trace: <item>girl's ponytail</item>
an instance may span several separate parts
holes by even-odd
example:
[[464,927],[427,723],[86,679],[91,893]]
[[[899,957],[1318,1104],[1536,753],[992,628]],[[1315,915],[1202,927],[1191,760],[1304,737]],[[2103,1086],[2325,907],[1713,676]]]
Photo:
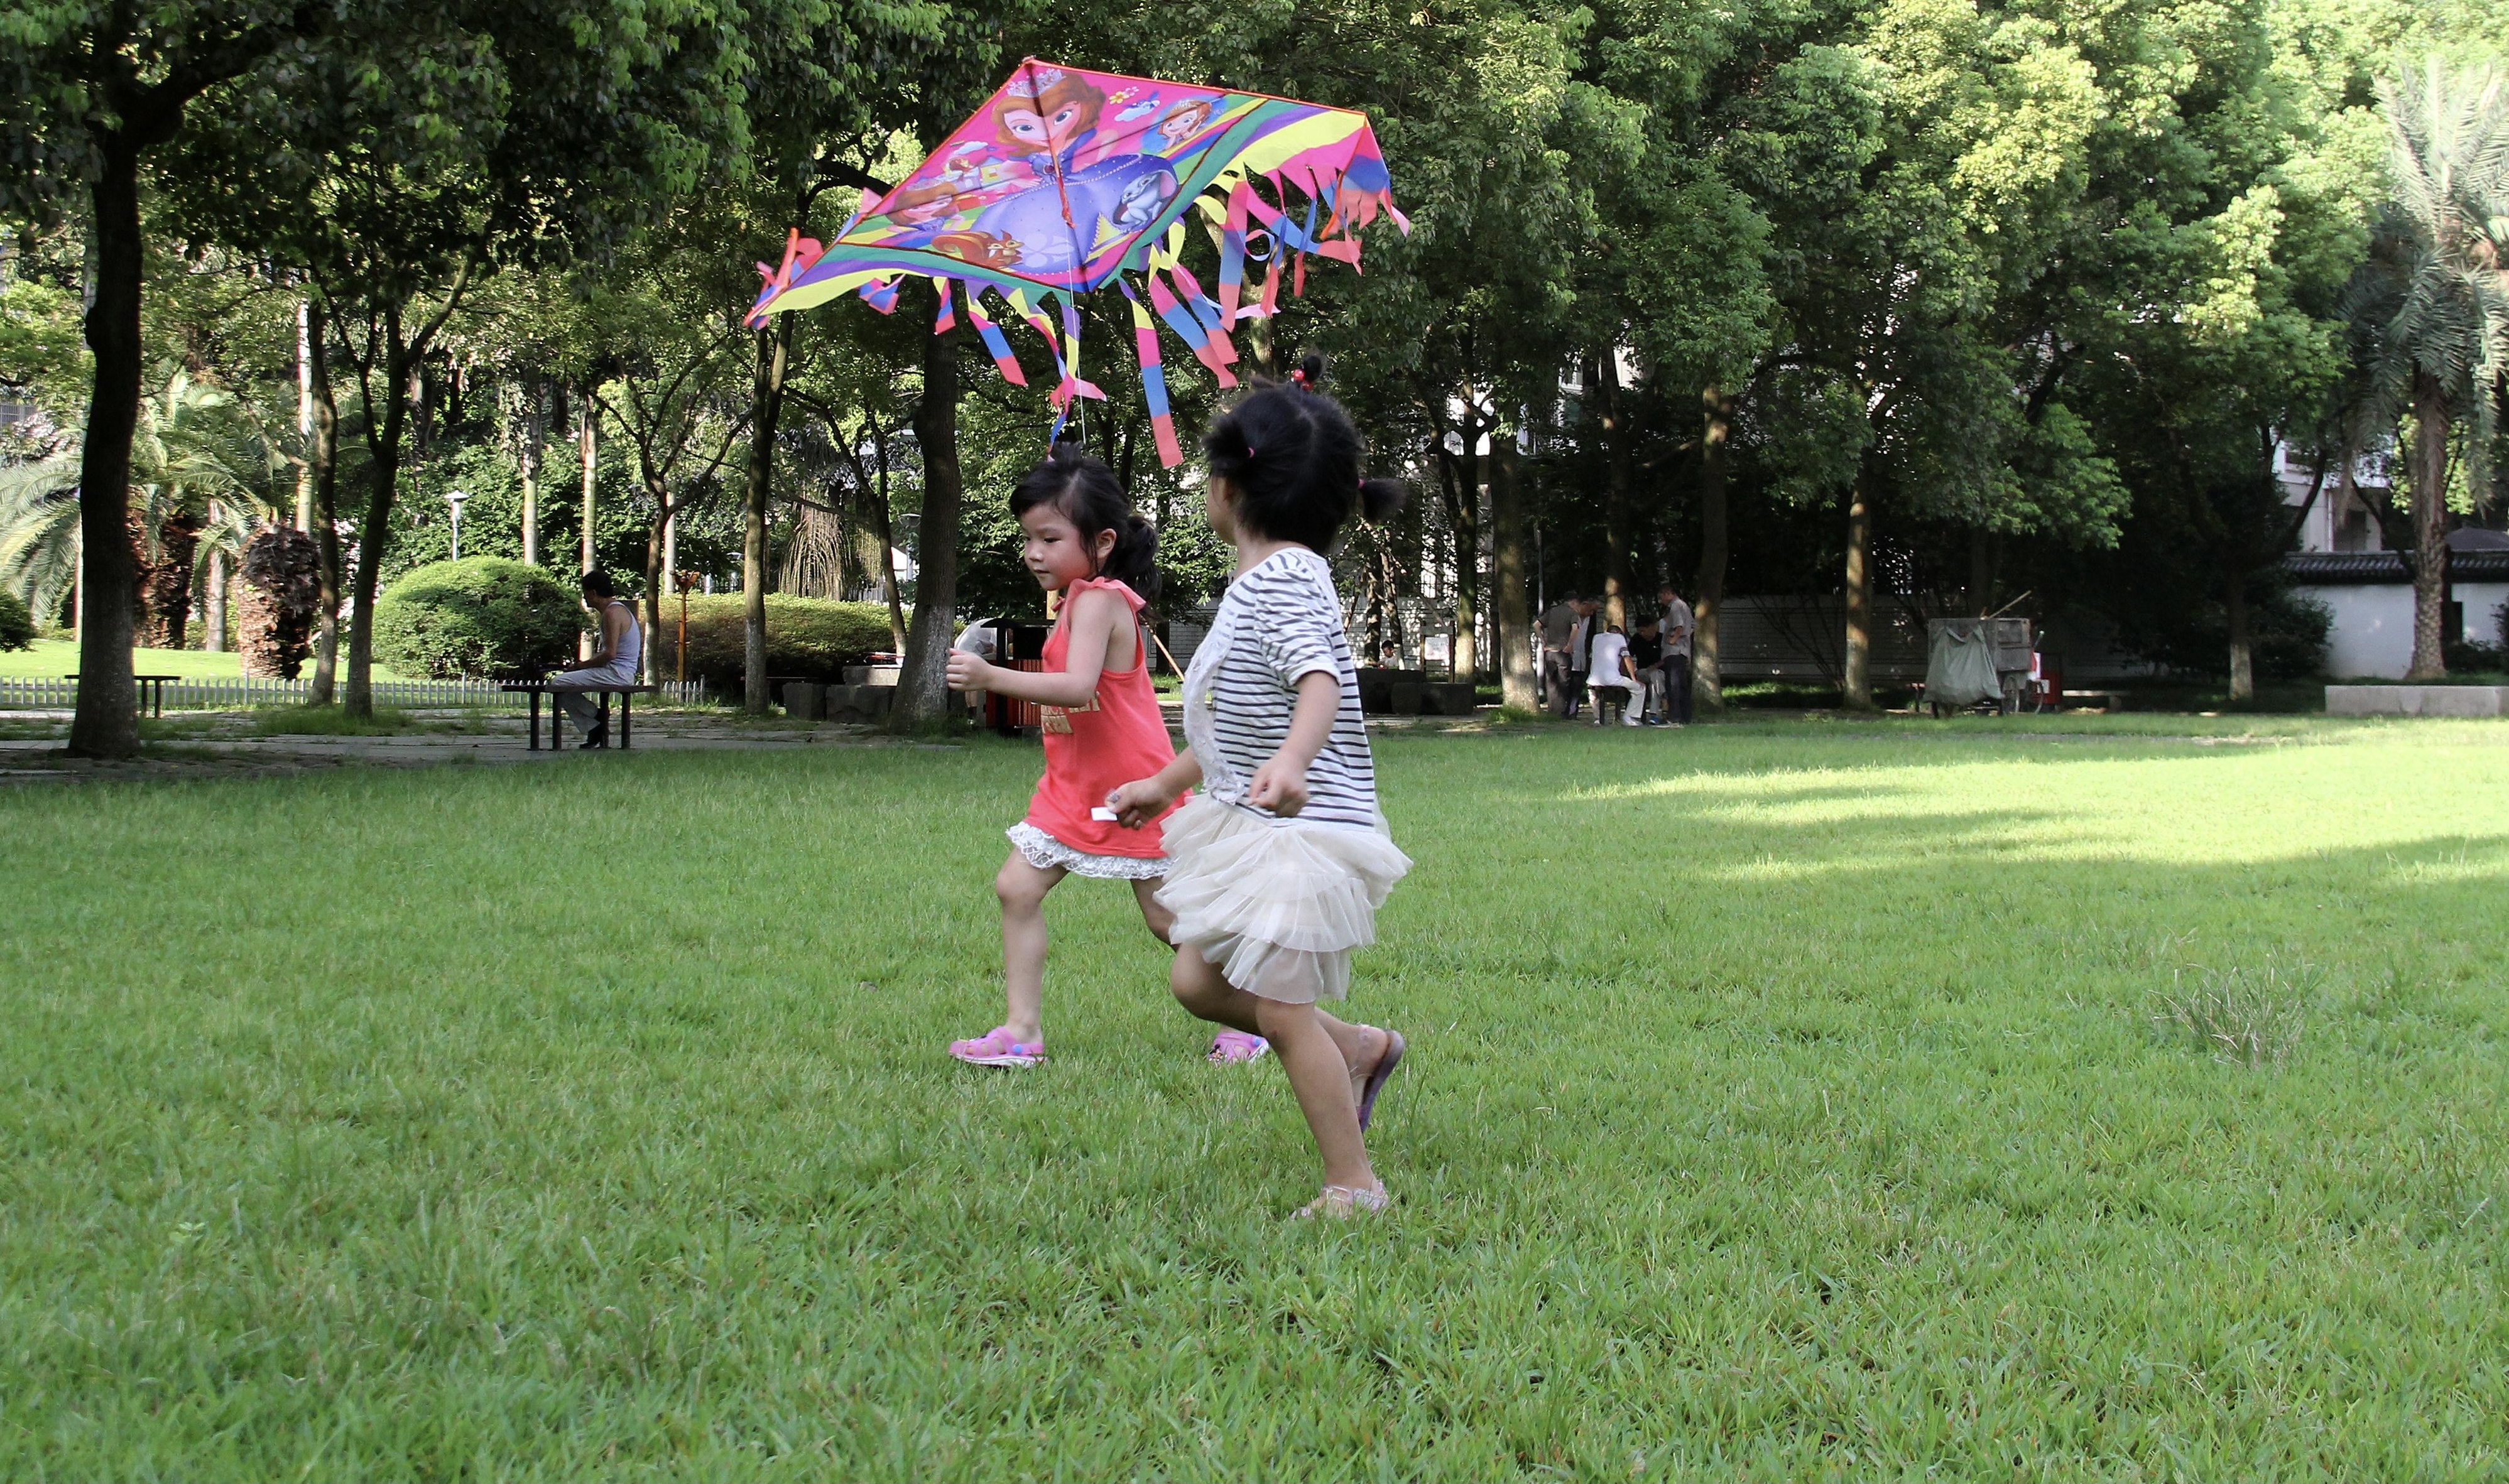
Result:
[[1155,600],[1161,580],[1156,565],[1157,530],[1139,514],[1127,514],[1117,528],[1117,541],[1103,565],[1102,576],[1120,580],[1144,600]]

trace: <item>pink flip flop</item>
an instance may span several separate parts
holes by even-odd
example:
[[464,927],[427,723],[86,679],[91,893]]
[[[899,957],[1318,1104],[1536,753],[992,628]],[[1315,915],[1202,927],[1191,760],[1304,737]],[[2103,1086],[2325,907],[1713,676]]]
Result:
[[1219,1032],[1214,1038],[1206,1058],[1215,1065],[1227,1065],[1253,1061],[1266,1056],[1271,1049],[1266,1038],[1231,1029]]
[[954,1041],[949,1048],[952,1057],[965,1063],[984,1066],[1025,1068],[1042,1063],[1047,1057],[1042,1043],[1024,1044],[1016,1042],[1007,1026],[997,1026],[981,1039]]
[[1362,1132],[1367,1129],[1379,1094],[1404,1055],[1406,1044],[1400,1032],[1388,1030],[1386,1050],[1365,1082],[1358,1111],[1358,1124]]

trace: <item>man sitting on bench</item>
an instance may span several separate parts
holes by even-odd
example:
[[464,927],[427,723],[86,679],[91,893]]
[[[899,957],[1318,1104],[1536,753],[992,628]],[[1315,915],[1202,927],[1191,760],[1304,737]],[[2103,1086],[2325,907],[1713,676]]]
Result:
[[596,569],[583,574],[580,580],[583,605],[600,618],[600,641],[595,652],[583,667],[556,675],[549,680],[553,699],[584,733],[581,750],[608,746],[607,725],[596,694],[601,687],[635,687],[644,639],[632,606],[617,598],[612,578],[604,570]]

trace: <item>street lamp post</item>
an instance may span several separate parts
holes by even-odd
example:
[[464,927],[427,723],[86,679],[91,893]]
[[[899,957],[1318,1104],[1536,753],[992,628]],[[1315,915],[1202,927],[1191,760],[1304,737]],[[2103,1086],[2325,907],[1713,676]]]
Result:
[[451,559],[460,560],[460,527],[463,506],[468,498],[466,492],[456,489],[448,493],[446,500],[450,510],[451,532]]

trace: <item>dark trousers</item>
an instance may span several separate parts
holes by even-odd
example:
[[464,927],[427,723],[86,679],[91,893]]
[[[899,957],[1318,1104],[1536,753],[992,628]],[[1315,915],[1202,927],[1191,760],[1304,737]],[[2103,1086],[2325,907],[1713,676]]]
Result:
[[1542,657],[1546,708],[1556,716],[1564,718],[1573,715],[1584,687],[1584,676],[1580,673],[1572,673],[1569,667],[1570,656],[1562,650],[1545,650]]
[[1689,655],[1666,656],[1659,672],[1664,678],[1664,721],[1685,724],[1692,723],[1692,670]]

